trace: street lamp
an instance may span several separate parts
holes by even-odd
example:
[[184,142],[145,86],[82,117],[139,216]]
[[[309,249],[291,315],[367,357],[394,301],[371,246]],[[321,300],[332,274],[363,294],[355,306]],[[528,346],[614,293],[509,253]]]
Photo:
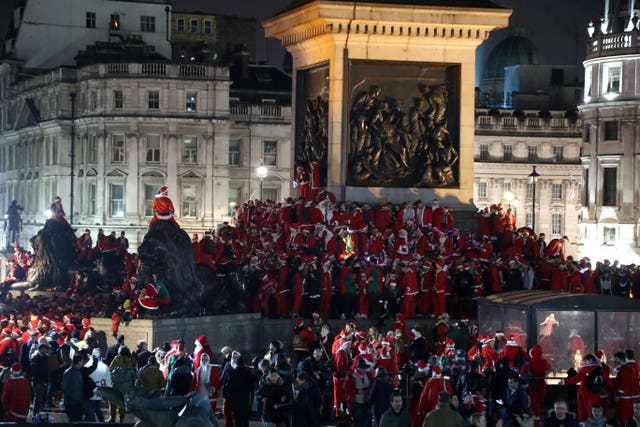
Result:
[[532,229],[535,234],[535,217],[536,195],[536,185],[537,179],[540,175],[536,172],[536,167],[534,164],[532,172],[528,175],[528,176],[533,185],[532,204]]
[[515,194],[511,191],[505,191],[503,195],[504,200],[507,202],[509,208],[511,208],[511,203],[515,198]]
[[267,168],[262,161],[258,167],[257,166],[256,172],[257,176],[259,179],[259,192],[260,200],[264,199],[263,198],[263,183],[264,179],[267,175]]

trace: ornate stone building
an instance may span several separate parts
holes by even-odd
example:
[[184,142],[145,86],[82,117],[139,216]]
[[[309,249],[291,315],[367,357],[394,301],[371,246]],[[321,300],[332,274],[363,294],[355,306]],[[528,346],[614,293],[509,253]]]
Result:
[[[142,239],[151,216],[151,202],[161,185],[167,185],[175,206],[177,220],[188,232],[200,232],[230,219],[233,207],[251,197],[259,198],[259,188],[263,187],[263,195],[279,200],[290,193],[290,77],[270,67],[242,65],[236,68],[197,63],[173,63],[158,57],[158,50],[132,36],[132,30],[123,25],[136,19],[132,11],[119,31],[124,43],[116,45],[105,34],[84,40],[85,46],[75,57],[82,65],[43,64],[36,69],[26,67],[31,58],[21,52],[22,21],[30,21],[31,0],[18,8],[15,29],[10,35],[15,38],[17,49],[6,52],[0,67],[0,211],[5,212],[14,198],[22,206],[25,229],[20,238],[23,244],[43,226],[47,209],[56,195],[61,195],[68,217],[77,228],[103,229],[107,232],[125,230],[134,248]],[[262,162],[268,167],[268,174],[261,186],[255,170]],[[167,32],[157,25],[155,38],[166,40]],[[85,25],[85,14],[68,18],[79,25]],[[143,2],[117,2],[122,9]],[[147,2],[157,8],[158,2]]]
[[[515,118],[513,110],[493,110],[476,108],[474,175],[474,201],[477,207],[482,208],[501,203],[505,208],[512,207],[517,215],[517,227],[527,226],[532,227],[535,218],[535,231],[545,233],[548,240],[566,235],[569,239],[568,254],[577,255],[578,220],[580,213],[580,202],[579,193],[581,174],[580,160],[581,132],[581,120],[565,118],[566,111],[551,111],[549,117],[541,118],[538,110],[523,110],[521,116]],[[535,211],[534,206],[534,184],[530,176],[534,165],[539,176],[535,185]]]
[[640,35],[637,16],[640,10],[632,8],[635,2],[605,1],[603,19],[599,25],[589,24],[588,30],[590,37],[585,61],[584,102],[580,107],[584,123],[582,161],[583,173],[581,238],[584,252],[597,259],[619,259],[621,263],[638,263],[639,216],[640,196],[638,192],[640,185],[640,130],[638,120],[640,112],[639,75],[637,70],[640,63]]

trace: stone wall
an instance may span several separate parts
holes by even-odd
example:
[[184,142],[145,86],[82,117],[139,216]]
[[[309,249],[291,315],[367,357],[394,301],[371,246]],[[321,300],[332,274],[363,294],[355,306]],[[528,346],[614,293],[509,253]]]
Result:
[[[195,338],[204,334],[214,352],[214,361],[219,362],[218,351],[226,345],[244,352],[248,361],[255,355],[265,354],[270,340],[278,339],[284,342],[287,348],[291,348],[294,319],[263,319],[256,313],[239,314],[169,319],[135,319],[127,326],[121,323],[118,333],[125,334],[125,343],[134,350],[137,341],[144,338],[149,344],[149,348],[161,347],[163,343],[180,338],[184,340],[188,353],[193,350]],[[97,332],[103,351],[115,341],[111,329],[111,318],[92,318],[92,326]],[[407,322],[407,328],[419,327],[423,331],[423,335],[430,341],[435,323],[433,319],[422,318]],[[357,328],[366,331],[377,324],[381,331],[386,331],[392,322],[387,321],[386,325],[374,320],[356,320]],[[348,320],[333,319],[329,321],[332,335],[337,335]]]

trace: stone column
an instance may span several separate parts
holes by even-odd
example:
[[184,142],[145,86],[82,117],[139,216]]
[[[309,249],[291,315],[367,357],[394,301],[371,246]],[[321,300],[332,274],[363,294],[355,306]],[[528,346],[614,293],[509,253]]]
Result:
[[179,149],[180,144],[179,139],[183,136],[175,134],[170,134],[167,138],[167,176],[165,185],[169,186],[169,195],[174,203],[174,207],[178,205],[180,201],[176,200],[176,196],[180,194],[178,187],[177,168],[178,162],[181,162],[180,147]]
[[214,213],[213,204],[213,178],[215,137],[215,129],[213,124],[209,124],[207,127],[207,133],[201,136],[204,143],[204,151],[205,155],[204,162],[205,166],[204,183],[202,205],[204,217],[203,219],[205,228],[212,228],[213,226]]
[[139,134],[134,132],[126,133],[126,157],[128,164],[128,174],[126,178],[125,191],[125,218],[129,221],[133,221],[138,225],[142,216],[139,214],[140,208],[140,201],[139,192],[140,194],[138,173],[139,167]]
[[215,123],[215,131],[213,143],[213,162],[212,175],[207,178],[207,182],[211,182],[212,186],[211,193],[214,225],[221,222],[228,215],[229,191],[229,146],[230,122],[226,121],[220,121]]
[[97,143],[97,168],[96,191],[96,216],[100,223],[102,224],[106,223],[108,203],[108,192],[106,186],[106,170],[105,161],[107,140],[107,136],[106,132],[101,132],[96,134]]

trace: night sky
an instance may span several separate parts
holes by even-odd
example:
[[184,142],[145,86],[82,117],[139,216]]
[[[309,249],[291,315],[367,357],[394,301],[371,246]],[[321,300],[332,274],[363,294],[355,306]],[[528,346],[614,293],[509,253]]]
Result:
[[[580,65],[585,56],[586,46],[586,27],[589,20],[598,20],[604,7],[604,0],[493,0],[497,4],[514,9],[510,24],[524,27],[525,35],[537,45],[544,63],[558,65],[574,64]],[[279,67],[282,65],[283,52],[279,42],[275,40],[265,41],[260,23],[265,19],[274,15],[288,5],[291,0],[236,0],[232,1],[212,0],[171,0],[179,10],[199,10],[206,13],[230,15],[256,18],[258,25],[256,61],[267,62]],[[478,60],[481,64],[491,48],[506,36],[507,30],[495,31],[481,47],[478,54]],[[0,30],[4,33],[7,26],[11,7],[17,0],[0,0]]]

